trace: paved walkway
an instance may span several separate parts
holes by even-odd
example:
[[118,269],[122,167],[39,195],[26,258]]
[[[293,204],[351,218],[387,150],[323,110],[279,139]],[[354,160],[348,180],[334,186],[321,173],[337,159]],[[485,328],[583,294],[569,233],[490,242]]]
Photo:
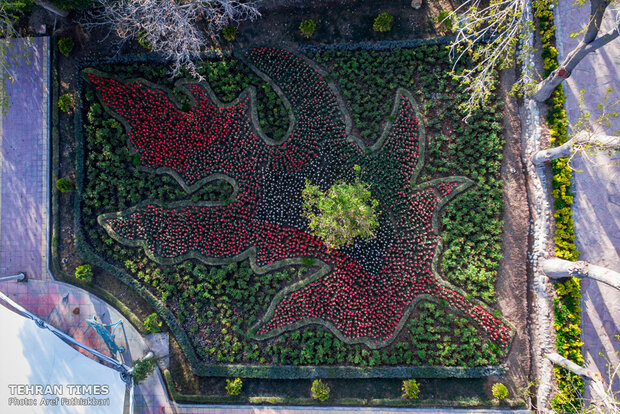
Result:
[[45,270],[47,263],[47,242],[48,170],[47,166],[48,146],[48,92],[47,88],[48,70],[48,45],[47,38],[35,38],[32,48],[25,47],[23,41],[18,41],[16,51],[29,50],[30,65],[26,64],[22,58],[13,53],[9,53],[8,61],[11,66],[14,81],[5,85],[10,104],[8,111],[5,116],[0,115],[0,245],[0,275],[8,275],[24,271],[30,277],[49,279]]
[[[575,197],[574,202],[574,218],[577,245],[581,253],[580,259],[620,271],[620,154],[611,157],[601,154],[591,163],[578,156],[573,165],[584,172],[574,174]],[[605,358],[599,357],[600,351],[616,365],[620,363],[616,352],[620,351],[620,341],[613,336],[620,333],[620,292],[604,284],[585,280],[582,285],[582,306],[584,351],[586,364],[595,364],[602,373],[606,373]],[[620,40],[617,39],[583,59],[565,83],[565,91],[567,96],[566,109],[570,123],[575,123],[578,117],[578,101],[580,88],[586,91],[586,108],[596,117],[598,113],[596,106],[603,101],[607,88],[613,88],[614,92],[609,97],[610,103],[620,99]],[[560,1],[556,14],[556,19],[559,59],[563,58],[577,43],[581,37],[570,39],[570,33],[578,31],[587,20],[590,8],[589,2],[582,7],[573,6],[571,1]],[[612,27],[613,15],[608,10],[600,32],[605,32]],[[607,133],[612,133],[620,128],[620,119],[616,118]],[[616,378],[615,389],[620,391],[620,378]]]

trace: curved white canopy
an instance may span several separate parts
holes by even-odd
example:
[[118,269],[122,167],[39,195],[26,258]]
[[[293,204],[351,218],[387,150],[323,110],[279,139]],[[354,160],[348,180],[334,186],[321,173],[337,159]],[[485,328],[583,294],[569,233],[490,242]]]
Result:
[[[33,321],[16,313],[4,306],[0,303],[0,413],[20,414],[59,413],[73,413],[119,414],[123,413],[125,393],[125,385],[117,371],[96,362],[77,351],[48,330],[39,328]],[[42,405],[49,401],[52,405]]]

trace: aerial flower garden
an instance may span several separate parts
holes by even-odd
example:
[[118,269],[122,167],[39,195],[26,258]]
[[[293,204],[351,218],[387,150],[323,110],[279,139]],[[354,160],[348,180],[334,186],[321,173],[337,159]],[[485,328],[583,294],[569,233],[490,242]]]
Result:
[[[459,106],[454,84],[445,76],[418,78],[420,68],[444,53],[440,50],[407,50],[389,55],[378,52],[321,52],[309,57],[278,48],[262,47],[246,50],[236,58],[204,63],[206,83],[182,79],[173,81],[139,65],[119,69],[111,65],[83,70],[85,103],[84,107],[85,187],[81,204],[83,225],[89,242],[158,298],[187,334],[202,364],[343,365],[364,366],[483,366],[500,364],[508,351],[514,331],[498,311],[492,309],[501,235],[501,130],[496,101],[483,116],[487,122],[467,125],[444,115]],[[367,185],[376,206],[378,224],[372,237],[334,248],[311,231],[302,207],[304,187],[308,181],[325,191],[336,183],[352,183],[357,178]],[[367,72],[346,70],[353,63],[361,62]],[[353,78],[364,72],[366,79]]]

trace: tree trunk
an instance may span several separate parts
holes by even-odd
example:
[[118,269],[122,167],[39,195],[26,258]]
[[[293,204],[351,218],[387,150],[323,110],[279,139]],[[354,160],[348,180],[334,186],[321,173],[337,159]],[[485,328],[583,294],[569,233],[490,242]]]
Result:
[[543,270],[547,276],[553,279],[558,279],[568,277],[587,278],[599,281],[620,290],[620,273],[600,266],[590,264],[584,261],[573,262],[557,258],[553,258],[543,261]]
[[577,144],[585,144],[590,143],[598,147],[603,150],[606,148],[610,149],[615,148],[620,148],[620,136],[612,136],[601,134],[594,134],[582,131],[565,143],[560,146],[538,151],[534,155],[532,160],[535,165],[540,166],[548,162],[553,159],[571,157],[573,146]]
[[604,46],[619,36],[620,29],[620,25],[606,34],[596,38],[606,9],[610,2],[603,0],[591,0],[591,6],[590,19],[586,31],[582,40],[565,58],[561,65],[555,70],[549,74],[547,78],[540,82],[531,98],[538,102],[543,102],[547,100],[558,85],[568,78],[578,63],[588,54]]
[[596,381],[602,380],[600,374],[586,368],[582,367],[562,356],[556,353],[548,353],[544,356],[555,364],[560,366],[581,377],[585,379]]
[[[618,412],[618,404],[611,386],[606,387],[601,374],[580,366],[556,353],[549,353],[544,356],[554,363],[566,369],[588,381],[591,392],[591,396],[590,401],[581,400],[581,407],[574,407],[579,412],[585,412],[579,409],[587,405],[588,409],[586,412],[596,414],[609,414]],[[611,385],[613,381],[615,373],[607,379]]]
[[68,11],[64,10],[62,10],[50,2],[43,0],[34,0],[34,2],[38,5],[55,14],[61,17],[67,17],[68,13]]

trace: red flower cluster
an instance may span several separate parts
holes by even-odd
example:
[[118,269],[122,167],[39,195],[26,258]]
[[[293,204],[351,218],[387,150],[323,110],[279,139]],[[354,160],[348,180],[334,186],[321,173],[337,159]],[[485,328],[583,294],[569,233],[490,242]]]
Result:
[[[304,60],[286,51],[261,47],[247,53],[251,62],[279,85],[289,101],[296,118],[294,129],[286,141],[279,145],[269,145],[259,138],[247,114],[247,100],[228,108],[216,108],[199,85],[189,85],[196,102],[188,115],[176,109],[162,92],[137,84],[123,84],[107,78],[91,76],[106,105],[131,125],[130,139],[146,166],[171,168],[190,184],[213,173],[227,174],[239,184],[238,197],[228,205],[215,207],[190,206],[168,209],[152,204],[133,212],[104,219],[107,229],[128,242],[140,241],[156,257],[170,259],[195,251],[208,258],[231,259],[255,245],[259,266],[294,257],[314,257],[328,264],[332,272],[286,295],[271,305],[272,317],[263,324],[253,328],[258,336],[268,337],[299,321],[307,323],[320,319],[326,321],[348,338],[369,338],[377,342],[393,338],[400,322],[416,297],[423,293],[445,300],[474,319],[494,341],[504,347],[509,343],[511,332],[501,321],[479,306],[468,301],[460,294],[440,285],[433,275],[431,264],[436,251],[438,236],[432,226],[432,218],[438,211],[442,199],[450,196],[459,186],[459,182],[445,181],[416,190],[411,183],[422,162],[415,112],[408,96],[402,95],[397,116],[383,145],[368,155],[347,137],[344,120],[333,92],[317,70]],[[382,224],[376,239],[348,249],[330,250],[310,232],[300,212],[301,190],[306,177],[323,186],[351,177],[351,167],[358,163],[380,204]]]

